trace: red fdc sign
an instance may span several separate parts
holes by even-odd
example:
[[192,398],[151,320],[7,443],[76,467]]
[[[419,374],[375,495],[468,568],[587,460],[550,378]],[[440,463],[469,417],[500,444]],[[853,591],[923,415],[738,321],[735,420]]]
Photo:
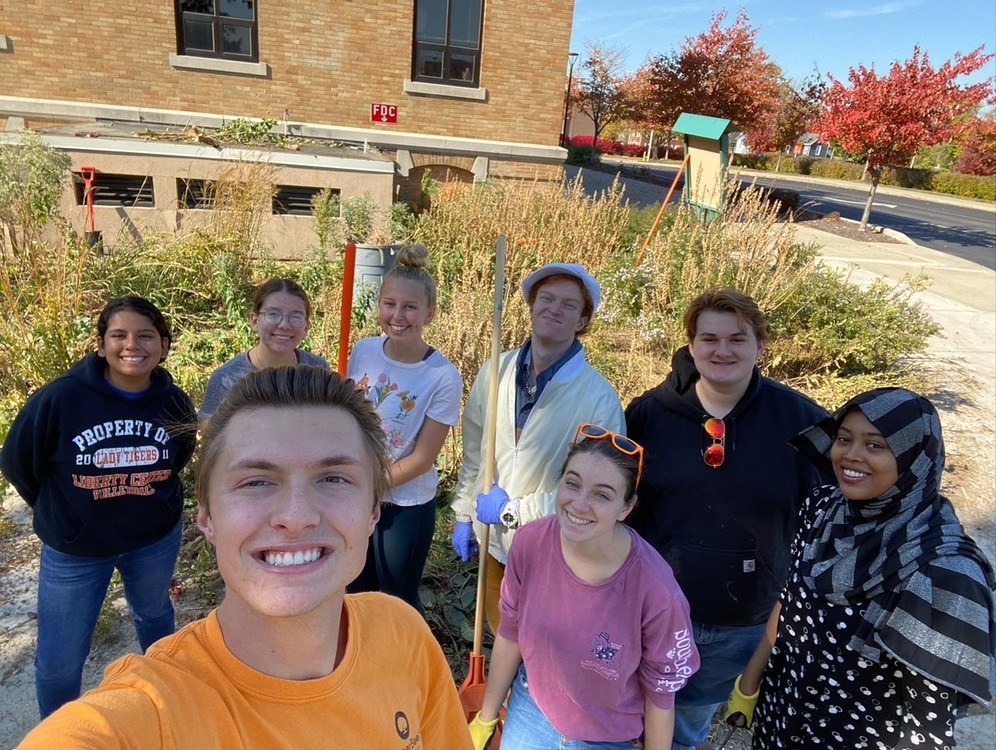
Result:
[[371,121],[375,122],[392,123],[397,123],[397,115],[398,109],[397,105],[382,103],[371,103]]

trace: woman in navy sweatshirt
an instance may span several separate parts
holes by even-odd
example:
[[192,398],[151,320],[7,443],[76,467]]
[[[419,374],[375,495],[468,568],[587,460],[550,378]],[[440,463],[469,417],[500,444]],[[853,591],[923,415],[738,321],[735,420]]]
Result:
[[179,474],[194,452],[196,416],[191,401],[161,365],[173,340],[164,316],[152,303],[134,295],[108,301],[97,322],[99,348],[32,395],[15,418],[0,454],[0,469],[33,511],[33,526],[42,543],[38,596],[38,638],[35,661],[37,697],[42,718],[80,694],[82,669],[113,570],[120,572],[142,650],[174,631],[174,616],[168,590],[180,544],[183,492]]

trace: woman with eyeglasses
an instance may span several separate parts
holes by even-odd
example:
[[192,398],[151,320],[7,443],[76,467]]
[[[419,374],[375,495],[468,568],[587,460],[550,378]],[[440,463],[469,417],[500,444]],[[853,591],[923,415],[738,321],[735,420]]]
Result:
[[698,668],[698,656],[692,636],[687,603],[666,561],[623,522],[637,503],[636,489],[644,458],[643,448],[630,439],[596,425],[580,425],[555,492],[555,514],[519,528],[510,550],[500,598],[501,618],[492,653],[483,707],[470,726],[476,749],[483,750],[496,726],[500,707],[512,687],[501,742],[502,749],[569,747],[585,750],[632,749],[642,735],[645,750],[666,750],[671,747],[674,694]]
[[965,533],[950,502],[940,494],[945,454],[938,415],[929,400],[907,390],[888,388],[864,392],[792,441],[802,454],[822,468],[831,469],[836,482],[816,489],[803,503],[803,525],[793,545],[791,576],[768,625],[768,632],[738,683],[727,715],[749,723],[760,688],[753,739],[754,748],[953,748],[955,709],[970,702],[988,703],[996,690],[996,625],[994,621],[992,567],[974,541]]
[[232,385],[249,372],[277,366],[305,364],[329,368],[327,360],[298,348],[307,333],[312,311],[310,300],[304,289],[295,281],[284,278],[271,278],[256,289],[251,302],[250,325],[259,337],[257,344],[250,350],[236,356],[218,367],[210,376],[199,415],[203,427],[217,408]]
[[379,522],[372,536],[363,573],[350,585],[350,592],[380,591],[400,597],[423,613],[418,591],[435,528],[438,475],[435,464],[450,429],[458,423],[462,384],[460,374],[444,355],[425,341],[425,330],[436,313],[437,289],[434,277],[427,271],[429,250],[420,244],[399,249],[396,264],[385,276],[379,292],[378,319],[384,336],[363,339],[355,344],[348,362],[347,375],[357,382],[380,415],[392,461],[390,471],[391,489],[385,498]]
[[788,573],[789,547],[797,526],[799,499],[820,482],[816,470],[785,443],[801,430],[826,416],[826,412],[799,392],[763,376],[758,365],[768,337],[767,319],[752,298],[732,288],[711,288],[692,300],[683,316],[688,344],[674,353],[671,373],[663,383],[634,400],[626,410],[627,434],[646,446],[646,470],[639,488],[641,502],[627,522],[667,560],[689,602],[702,667],[675,698],[675,750],[691,750],[707,737],[713,716],[756,647]]
[[95,324],[99,346],[65,373],[33,393],[13,421],[0,453],[0,470],[32,509],[34,529],[42,544],[38,579],[37,642],[35,657],[36,694],[42,719],[80,694],[83,669],[112,574],[119,571],[142,651],[174,631],[174,612],[168,591],[180,545],[184,494],[180,474],[194,452],[196,417],[192,402],[162,365],[174,340],[166,319],[154,303],[134,295],[110,299]]

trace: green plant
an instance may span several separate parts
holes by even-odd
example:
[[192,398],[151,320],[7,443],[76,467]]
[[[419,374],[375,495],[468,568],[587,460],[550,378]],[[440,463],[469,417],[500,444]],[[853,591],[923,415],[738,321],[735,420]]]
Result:
[[369,194],[365,193],[361,195],[346,197],[341,200],[341,214],[345,229],[345,240],[359,243],[367,240],[373,231],[375,208],[372,199]]
[[45,225],[58,218],[58,207],[68,178],[71,161],[69,157],[44,143],[37,134],[27,131],[20,135],[18,143],[0,143],[0,251],[2,247],[3,227],[8,231],[11,252],[15,255],[26,253],[40,238],[40,234]]
[[339,192],[326,188],[318,193],[312,200],[312,212],[314,227],[318,240],[320,249],[328,251],[336,242],[340,233],[341,204]]
[[391,241],[399,243],[406,243],[410,241],[414,227],[415,216],[411,208],[407,203],[398,201],[391,204],[387,217],[387,232]]
[[259,142],[275,142],[280,137],[270,132],[277,125],[277,120],[273,118],[264,118],[260,120],[252,120],[244,118],[235,118],[221,127],[216,132],[220,138],[237,142],[237,143],[247,145]]

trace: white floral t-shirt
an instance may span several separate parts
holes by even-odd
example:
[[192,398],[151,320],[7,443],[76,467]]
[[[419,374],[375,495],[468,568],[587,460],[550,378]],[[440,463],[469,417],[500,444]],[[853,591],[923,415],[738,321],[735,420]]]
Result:
[[[385,337],[372,337],[356,342],[348,362],[347,375],[356,381],[376,407],[381,417],[391,459],[396,461],[412,453],[416,437],[426,417],[453,427],[458,423],[462,384],[459,372],[439,351],[435,351],[426,359],[416,363],[402,363],[389,358],[384,351]],[[392,489],[388,502],[403,506],[419,505],[434,499],[438,485],[438,472],[434,466],[428,472]]]

